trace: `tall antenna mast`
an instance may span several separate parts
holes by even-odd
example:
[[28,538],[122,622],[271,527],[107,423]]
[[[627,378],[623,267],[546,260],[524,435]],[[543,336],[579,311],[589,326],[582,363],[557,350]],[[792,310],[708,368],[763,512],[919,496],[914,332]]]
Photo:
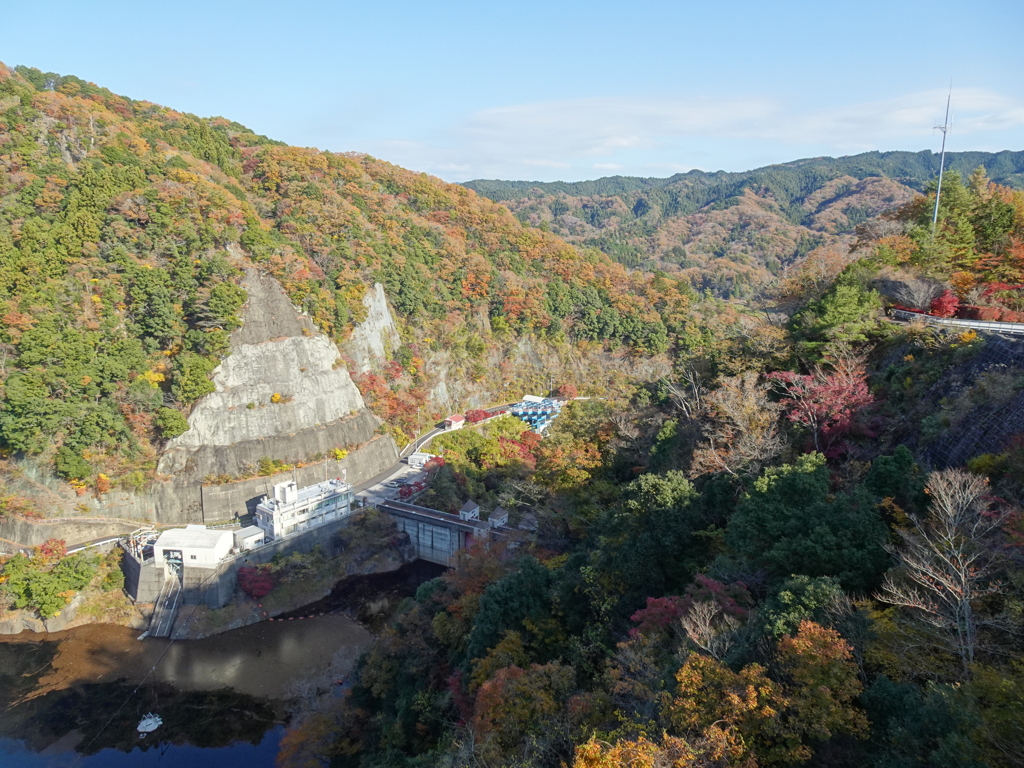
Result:
[[947,99],[947,103],[944,124],[940,126],[935,126],[936,130],[941,130],[943,135],[941,147],[940,160],[940,168],[936,193],[935,205],[933,214],[932,231],[934,233],[937,223],[941,190],[944,168],[944,160],[946,137],[951,127],[949,116],[951,96],[951,84],[950,89]]

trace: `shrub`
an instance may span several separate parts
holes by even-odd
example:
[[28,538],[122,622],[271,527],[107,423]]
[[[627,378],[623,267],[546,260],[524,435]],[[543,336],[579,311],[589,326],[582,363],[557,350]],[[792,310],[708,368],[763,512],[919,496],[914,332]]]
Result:
[[292,465],[287,464],[279,460],[273,459],[269,457],[261,457],[258,462],[258,474],[261,476],[268,476],[291,469]]
[[109,570],[104,577],[100,585],[104,592],[109,592],[120,589],[123,589],[125,580],[123,572],[116,567]]
[[562,384],[555,390],[555,396],[561,398],[572,399],[578,397],[578,390],[576,386],[570,383]]
[[209,376],[220,361],[201,356],[190,352],[183,352],[174,357],[174,374],[171,387],[171,392],[180,403],[191,404],[203,396],[214,391],[215,387]]
[[940,295],[932,300],[930,304],[929,310],[932,315],[943,318],[949,318],[955,316],[959,303],[959,298],[948,289],[943,291]]
[[240,589],[248,595],[256,599],[262,598],[274,588],[274,579],[269,565],[260,565],[258,566],[244,566],[239,569],[237,575]]
[[50,538],[43,542],[38,548],[38,553],[46,562],[54,562],[59,560],[67,555],[67,550],[66,541],[62,539]]
[[91,477],[94,468],[84,458],[81,453],[65,445],[58,449],[55,459],[55,467],[58,474],[69,480],[81,480]]
[[181,412],[174,408],[162,407],[158,409],[154,419],[154,423],[160,431],[162,437],[168,439],[174,438],[186,432],[190,428],[187,420]]
[[119,482],[124,489],[129,491],[140,492],[144,489],[147,483],[146,475],[141,470],[134,470],[121,477]]
[[[98,567],[97,558],[80,554],[62,557],[54,564],[43,557],[27,558],[19,554],[11,558],[4,567],[3,575],[6,579],[6,586],[14,598],[14,608],[36,608],[44,619],[56,616],[68,605],[75,594],[86,586],[96,574]],[[60,548],[54,543],[54,553]]]

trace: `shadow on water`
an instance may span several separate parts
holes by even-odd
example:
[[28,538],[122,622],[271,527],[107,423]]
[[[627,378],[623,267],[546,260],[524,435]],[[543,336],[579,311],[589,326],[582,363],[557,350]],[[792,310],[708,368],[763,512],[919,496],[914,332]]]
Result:
[[236,743],[226,747],[207,748],[157,741],[142,742],[127,752],[108,748],[87,756],[66,750],[50,749],[40,752],[29,749],[22,743],[0,737],[0,768],[137,768],[186,766],[190,768],[273,768],[285,727],[278,725],[272,729],[256,744]]
[[[16,643],[0,643],[0,712],[6,710],[16,701],[29,694],[38,686],[40,678],[49,672],[53,659],[56,654],[59,643],[54,640],[39,640]],[[0,717],[0,730],[2,730],[6,715]]]
[[[307,621],[263,622],[201,640],[175,642],[169,648],[163,640],[136,641],[137,631],[105,625],[88,625],[52,635],[17,636],[0,641],[0,768],[104,768],[167,765],[270,768],[274,763],[285,720],[284,699],[291,681],[323,670],[342,648],[354,659],[373,637],[340,615],[328,615]],[[345,578],[324,599],[291,613],[296,617],[322,613],[341,613],[379,629],[403,600],[414,595],[419,585],[442,574],[446,568],[417,560],[394,572]],[[140,740],[136,728],[139,721],[149,711],[157,712],[164,721],[156,733]]]
[[[123,680],[109,683],[89,683],[62,690],[55,690],[23,701],[6,710],[0,720],[0,736],[20,740],[30,750],[40,752],[59,743],[84,755],[91,755],[107,748],[127,753],[138,747],[145,750],[155,747],[161,738],[167,743],[205,748],[218,748],[241,742],[256,745],[279,720],[279,713],[271,702],[227,689],[212,691],[182,691],[161,683],[143,686],[132,695],[136,686]],[[154,738],[140,739],[136,729],[139,720],[149,711],[159,712],[164,721]]]
[[374,574],[350,576],[338,582],[329,595],[314,603],[280,615],[280,619],[295,618],[314,614],[339,612],[366,625],[374,632],[379,632],[402,600],[414,596],[419,586],[447,571],[446,567],[422,560],[415,560],[394,571]]

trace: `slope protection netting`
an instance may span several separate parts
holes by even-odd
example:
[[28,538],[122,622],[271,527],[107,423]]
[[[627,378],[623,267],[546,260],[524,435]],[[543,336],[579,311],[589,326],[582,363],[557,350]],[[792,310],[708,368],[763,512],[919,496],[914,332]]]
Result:
[[[1004,450],[1009,439],[1019,433],[1024,433],[1024,391],[1020,391],[1002,403],[982,403],[974,408],[955,426],[950,428],[926,446],[923,452],[924,458],[937,468],[962,465],[975,456],[985,453],[997,453]],[[973,359],[966,363],[961,371],[962,383],[952,395],[962,394],[974,385],[980,375],[984,373],[1003,372],[1016,373],[1024,377],[1024,340],[992,334],[986,336],[986,345]],[[941,387],[944,382],[939,382],[935,387]]]

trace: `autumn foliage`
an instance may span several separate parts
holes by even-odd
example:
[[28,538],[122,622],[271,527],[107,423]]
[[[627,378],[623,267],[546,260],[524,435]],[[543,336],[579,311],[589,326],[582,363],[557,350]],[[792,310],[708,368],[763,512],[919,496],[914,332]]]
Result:
[[874,401],[867,384],[867,374],[862,361],[846,353],[841,353],[832,360],[831,370],[817,365],[811,374],[800,374],[788,371],[777,371],[767,375],[768,380],[774,383],[782,395],[781,402],[786,410],[786,418],[808,429],[814,449],[835,457],[843,448],[842,439],[851,429],[854,417],[859,410]]
[[274,588],[275,581],[269,565],[259,565],[257,566],[244,566],[238,569],[237,575],[239,588],[249,596],[256,599],[264,597]]

